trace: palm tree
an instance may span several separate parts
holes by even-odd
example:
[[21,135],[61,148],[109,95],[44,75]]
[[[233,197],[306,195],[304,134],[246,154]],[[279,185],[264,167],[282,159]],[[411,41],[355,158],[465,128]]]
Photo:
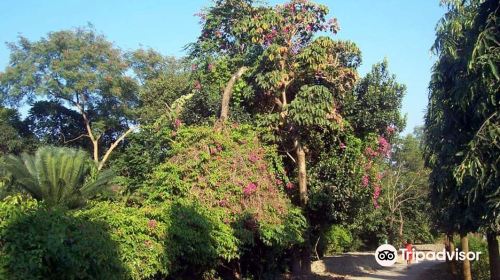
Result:
[[111,170],[101,171],[95,176],[89,176],[92,172],[92,164],[86,152],[74,149],[57,147],[41,147],[36,151],[35,155],[23,154],[19,157],[11,155],[6,157],[5,169],[12,175],[14,183],[23,190],[30,194],[35,199],[46,203],[48,207],[59,206],[65,206],[69,208],[76,208],[82,206],[86,200],[94,196],[109,184],[114,175]]

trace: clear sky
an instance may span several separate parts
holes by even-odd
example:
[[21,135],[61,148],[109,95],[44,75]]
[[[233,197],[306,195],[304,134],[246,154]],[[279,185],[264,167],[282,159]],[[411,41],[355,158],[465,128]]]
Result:
[[[183,56],[183,48],[186,44],[195,40],[199,33],[200,27],[194,14],[202,8],[210,4],[211,0],[186,0],[182,1],[164,0],[53,0],[49,1],[31,0],[0,0],[0,42],[13,42],[20,33],[32,40],[37,40],[48,32],[82,26],[90,22],[111,41],[124,50],[130,50],[140,47],[150,47],[166,55]],[[423,124],[423,117],[427,99],[427,88],[430,77],[430,70],[433,60],[429,50],[434,40],[434,27],[444,11],[439,5],[439,0],[315,0],[330,7],[330,14],[338,18],[341,28],[337,38],[353,40],[363,52],[363,64],[360,69],[361,75],[370,70],[372,64],[381,61],[385,56],[389,61],[390,71],[396,75],[399,82],[406,84],[408,89],[402,109],[408,118],[406,132],[411,132],[415,126]],[[9,52],[5,45],[0,45],[0,70],[8,64]],[[273,4],[284,2],[275,0],[267,2]]]

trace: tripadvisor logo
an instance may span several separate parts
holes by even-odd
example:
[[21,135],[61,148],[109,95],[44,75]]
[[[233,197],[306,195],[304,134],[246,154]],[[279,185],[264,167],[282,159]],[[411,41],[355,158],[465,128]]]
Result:
[[[413,248],[410,252],[404,248],[399,250],[401,255],[404,260],[415,260],[415,263],[426,260],[440,260],[438,261],[452,260],[463,261],[467,259],[471,261],[479,260],[479,256],[482,252],[470,252],[466,253],[457,249],[451,252],[448,252],[444,249],[441,251],[436,252],[432,251],[418,251]],[[395,247],[389,244],[383,244],[377,248],[375,254],[375,258],[378,264],[382,266],[386,267],[394,265],[397,259],[398,253]]]

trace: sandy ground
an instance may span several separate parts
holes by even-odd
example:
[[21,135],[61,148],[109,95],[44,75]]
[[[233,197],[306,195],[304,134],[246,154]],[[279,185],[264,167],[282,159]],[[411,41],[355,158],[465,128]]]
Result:
[[[408,267],[402,259],[398,259],[395,265],[390,267],[383,267],[377,264],[374,257],[374,252],[355,252],[353,253],[348,253],[336,256],[326,257],[319,261],[313,262],[312,269],[315,274],[326,279],[342,279],[342,275],[344,279],[359,280],[376,280],[383,279],[394,280],[405,279],[409,280],[442,279],[442,274],[445,269],[445,263],[440,261],[423,261],[418,263],[414,263]],[[417,250],[428,251],[434,251],[441,250],[443,246],[437,245],[426,245],[422,246],[417,246]]]

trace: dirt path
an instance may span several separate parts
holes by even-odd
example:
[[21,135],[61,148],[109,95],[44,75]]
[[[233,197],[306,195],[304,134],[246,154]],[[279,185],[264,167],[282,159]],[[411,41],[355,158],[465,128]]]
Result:
[[[404,279],[409,280],[440,279],[442,270],[445,266],[444,262],[438,261],[424,261],[413,264],[408,268],[402,259],[398,259],[395,265],[390,267],[383,267],[377,264],[374,257],[373,252],[369,253],[348,253],[336,256],[326,257],[319,261],[313,262],[313,272],[319,276],[329,276],[327,277],[343,276],[347,279],[358,280],[377,280],[381,279],[396,280]],[[440,247],[433,247],[432,250],[438,250]]]

